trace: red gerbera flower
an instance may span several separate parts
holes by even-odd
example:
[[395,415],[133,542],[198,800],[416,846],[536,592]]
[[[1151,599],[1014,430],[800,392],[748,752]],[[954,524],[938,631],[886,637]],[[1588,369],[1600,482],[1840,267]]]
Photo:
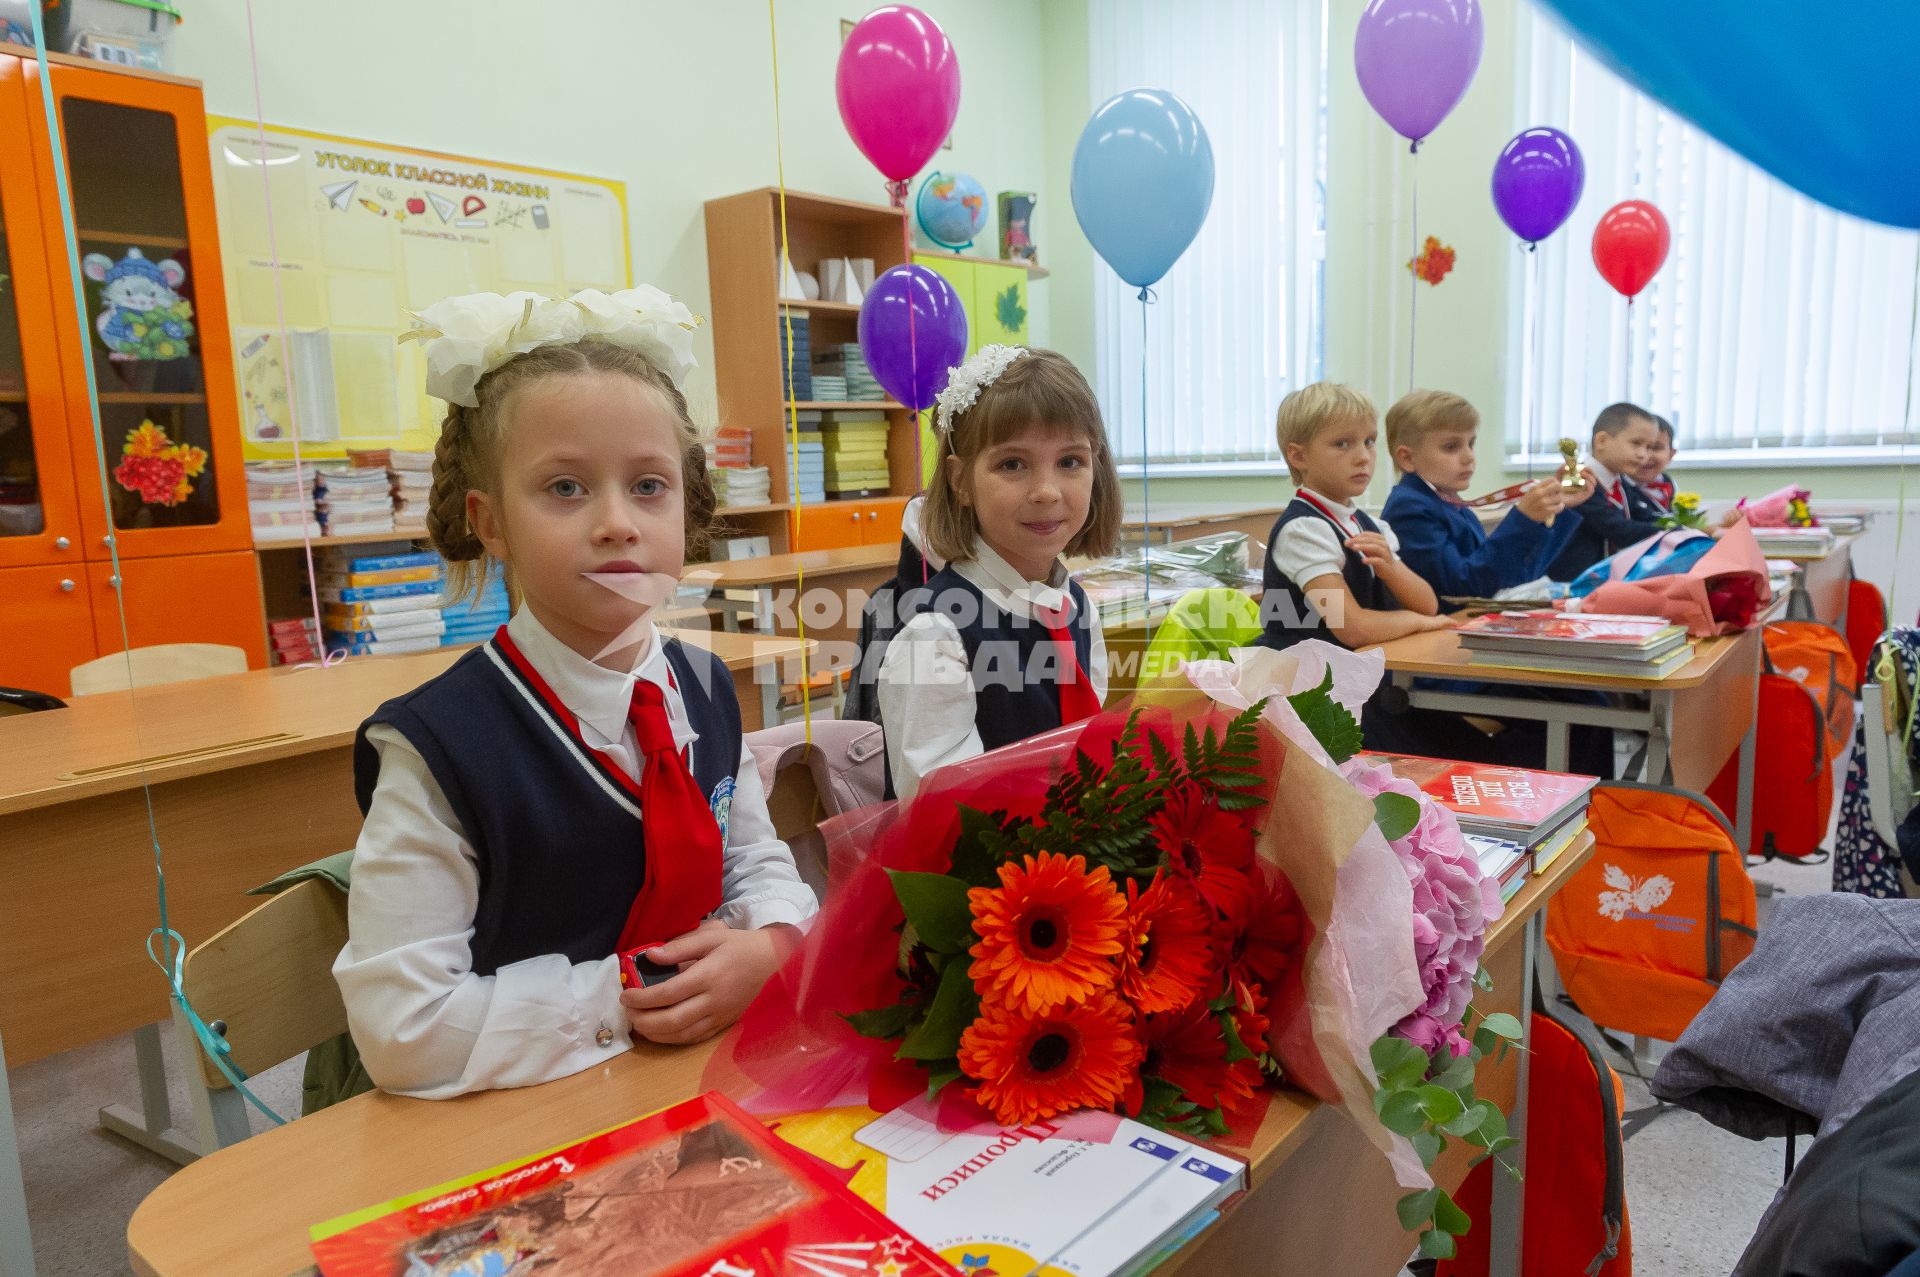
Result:
[[1246,981],[1234,978],[1228,988],[1233,1000],[1229,1010],[1238,1038],[1254,1055],[1228,1065],[1222,1087],[1223,1106],[1231,1108],[1248,1102],[1265,1081],[1258,1057],[1267,1052],[1270,1024],[1265,1012],[1265,994],[1260,988]]
[[1163,866],[1175,877],[1189,883],[1207,904],[1223,913],[1240,903],[1252,888],[1247,876],[1254,860],[1255,833],[1249,823],[1239,815],[1222,810],[1196,786],[1187,783],[1171,790],[1162,809],[1151,819],[1154,835],[1163,857]]
[[1304,908],[1286,876],[1274,870],[1259,873],[1248,894],[1226,913],[1215,933],[1224,951],[1224,959],[1231,973],[1266,987],[1300,967],[1313,932]]
[[1110,992],[1102,992],[1079,1004],[1060,1007],[1046,1014],[1029,1016],[989,1003],[962,1035],[957,1061],[966,1074],[978,1080],[976,1097],[1002,1125],[1020,1125],[1080,1108],[1111,1109],[1136,1075],[1143,1051],[1127,1007]]
[[983,999],[1002,1002],[1027,1015],[1037,1015],[1111,987],[1117,974],[1113,960],[1123,951],[1127,931],[1125,899],[1118,892],[1105,865],[1088,872],[1083,858],[1044,853],[999,868],[1000,888],[973,888],[968,892],[978,941],[968,950],[975,960],[968,971]]
[[1143,1076],[1157,1078],[1179,1089],[1183,1098],[1206,1109],[1218,1106],[1227,1071],[1227,1042],[1217,1019],[1206,1003],[1197,1001],[1178,1011],[1143,1017],[1140,1037],[1146,1051],[1139,1070]]
[[1122,954],[1118,986],[1121,993],[1141,1012],[1154,1013],[1174,1010],[1194,1000],[1206,985],[1216,959],[1210,943],[1211,917],[1191,888],[1170,879],[1159,873],[1143,893],[1136,882],[1127,883],[1130,942]]

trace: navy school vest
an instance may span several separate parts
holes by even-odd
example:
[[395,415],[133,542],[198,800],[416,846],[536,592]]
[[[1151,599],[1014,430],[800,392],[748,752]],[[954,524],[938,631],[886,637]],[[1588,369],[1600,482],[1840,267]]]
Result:
[[[1262,613],[1265,625],[1257,644],[1279,650],[1308,639],[1318,639],[1344,646],[1306,597],[1301,585],[1280,572],[1273,555],[1287,524],[1299,518],[1319,519],[1333,527],[1340,542],[1348,537],[1336,522],[1308,501],[1296,496],[1282,513],[1270,532],[1263,574]],[[1344,582],[1361,608],[1383,611],[1399,610],[1400,605],[1359,553],[1345,549],[1341,573]],[[1365,513],[1355,509],[1356,522],[1362,531],[1379,532],[1379,525]]]
[[[378,708],[359,730],[354,749],[355,793],[364,815],[371,802],[378,773],[378,752],[366,739],[367,728],[383,722],[397,729],[424,759],[476,852],[480,883],[471,947],[472,971],[483,976],[523,959],[557,953],[578,964],[611,955],[646,872],[638,782],[581,740],[572,717],[513,647],[504,627],[492,641],[461,656],[444,674]],[[663,649],[697,738],[690,748],[690,767],[701,791],[709,796],[724,842],[743,737],[731,675],[714,654],[667,638]]]
[[[900,600],[902,622],[922,612],[934,612],[947,616],[959,630],[976,696],[976,726],[985,749],[990,751],[1062,726],[1058,685],[1065,673],[1059,666],[1049,632],[1039,621],[1005,611],[950,565]],[[1069,626],[1079,667],[1091,676],[1091,631],[1088,600],[1078,583],[1068,580],[1071,611]]]

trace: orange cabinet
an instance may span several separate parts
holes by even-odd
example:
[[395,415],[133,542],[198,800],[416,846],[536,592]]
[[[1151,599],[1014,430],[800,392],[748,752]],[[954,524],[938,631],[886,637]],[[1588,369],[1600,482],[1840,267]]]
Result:
[[67,566],[54,565],[0,569],[0,683],[64,697],[70,694],[69,669],[97,654],[93,607],[84,562]]
[[[30,659],[12,643],[0,643],[0,684],[64,689],[67,668],[122,649],[121,599],[128,601],[126,628],[134,645],[196,641],[238,645],[256,665],[265,659],[260,586],[253,554],[201,92],[189,81],[60,60],[50,67],[55,119],[47,120],[36,62],[0,45],[0,135],[27,141],[0,149],[0,438],[0,569],[33,567],[76,582],[73,593],[87,623],[56,627]],[[60,175],[67,179],[85,286],[77,304],[70,277],[70,249],[58,195]],[[14,634],[37,605],[11,588],[0,592],[0,634]],[[57,175],[49,125],[61,132],[64,173]],[[110,586],[116,551],[126,589]],[[88,391],[100,406],[97,433]]]
[[791,547],[795,552],[872,545],[897,545],[901,535],[905,498],[883,497],[864,500],[849,500],[802,504],[791,512]]

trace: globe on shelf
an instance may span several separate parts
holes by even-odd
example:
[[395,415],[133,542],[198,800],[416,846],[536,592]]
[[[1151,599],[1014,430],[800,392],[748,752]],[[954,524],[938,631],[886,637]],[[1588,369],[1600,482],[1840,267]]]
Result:
[[922,183],[916,201],[916,211],[922,230],[933,243],[952,252],[970,247],[986,224],[987,206],[984,187],[969,174],[934,171]]

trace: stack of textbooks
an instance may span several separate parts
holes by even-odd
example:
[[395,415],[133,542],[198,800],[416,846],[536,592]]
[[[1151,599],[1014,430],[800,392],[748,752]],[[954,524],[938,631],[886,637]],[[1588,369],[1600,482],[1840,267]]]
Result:
[[889,424],[882,413],[837,412],[825,414],[820,428],[823,444],[823,482],[827,497],[832,499],[865,498],[884,494],[889,488],[888,443]]
[[335,463],[321,464],[315,471],[314,497],[315,509],[326,535],[341,536],[393,532],[395,525],[390,483],[383,455],[377,467]]
[[312,616],[300,618],[271,619],[268,624],[272,661],[275,666],[319,662],[321,649],[320,632]]
[[1462,830],[1478,854],[1483,874],[1500,882],[1503,899],[1510,899],[1531,875],[1547,869],[1587,827],[1587,807],[1597,778],[1570,774],[1410,756],[1366,753],[1362,757],[1390,765],[1396,777],[1417,785],[1424,794],[1454,813]]
[[438,554],[394,548],[394,552],[358,554],[334,546],[321,554],[319,580],[327,651],[352,655],[429,651],[440,646],[446,626],[441,610],[443,566]]
[[369,1277],[374,1274],[540,1274],[544,1277],[701,1277],[791,1274],[885,1274],[889,1277],[950,1277],[955,1268],[851,1191],[818,1160],[795,1151],[718,1093],[708,1094],[595,1135],[315,1226],[310,1231],[311,1247],[323,1277]]
[[744,466],[740,467],[720,467],[711,471],[710,476],[720,509],[767,505],[771,500],[771,481],[769,468],[765,466]]
[[820,428],[824,415],[817,411],[796,413],[797,439],[789,435],[789,465],[798,464],[792,476],[792,500],[796,502],[820,502],[826,499],[824,441]]
[[444,647],[486,642],[510,617],[511,611],[508,593],[501,570],[496,567],[488,576],[477,599],[471,596],[447,600],[441,609],[446,628],[441,640]]
[[704,445],[710,468],[727,467],[746,467],[752,464],[751,433],[743,429],[735,427],[718,430]]
[[424,535],[427,510],[431,494],[433,453],[428,451],[410,451],[394,449],[390,451],[387,471],[389,479],[396,531]]
[[1833,549],[1835,534],[1831,526],[1817,525],[1805,527],[1764,527],[1751,529],[1764,554],[1771,557],[1819,557]]
[[810,319],[807,312],[798,310],[783,310],[778,324],[780,373],[787,400],[806,401],[816,398],[813,374],[813,362],[810,338]]
[[864,353],[857,342],[848,342],[829,348],[818,357],[813,370],[816,378],[823,376],[844,380],[844,392],[838,402],[877,402],[885,399],[885,393],[869,368]]
[[1594,613],[1569,613],[1541,609],[1487,614],[1466,622],[1457,631],[1461,645],[1470,653],[1471,664],[1552,672],[1662,680],[1685,666],[1695,650],[1684,628],[1659,617]]
[[836,1164],[852,1155],[884,1162],[884,1174],[855,1176],[852,1189],[963,1273],[990,1271],[999,1276],[1108,1277],[1145,1273],[1214,1221],[1226,1200],[1245,1188],[1245,1163],[1173,1135],[1110,1115],[1079,1113],[1010,1129],[988,1125],[952,1132],[940,1129],[932,1103],[920,1098],[871,1121],[855,1110],[838,1110],[776,1125],[779,1136]]
[[322,536],[322,531],[314,506],[313,467],[288,461],[257,461],[244,463],[250,519],[255,544]]

